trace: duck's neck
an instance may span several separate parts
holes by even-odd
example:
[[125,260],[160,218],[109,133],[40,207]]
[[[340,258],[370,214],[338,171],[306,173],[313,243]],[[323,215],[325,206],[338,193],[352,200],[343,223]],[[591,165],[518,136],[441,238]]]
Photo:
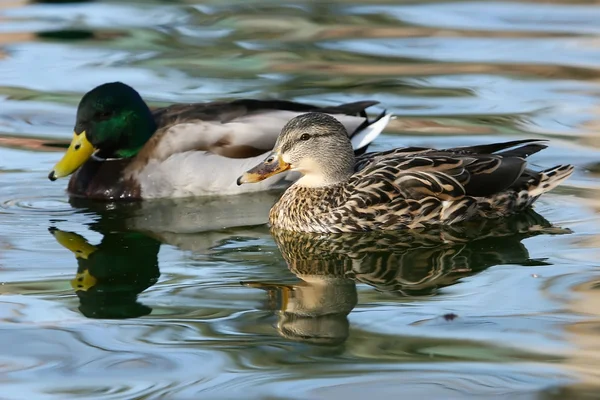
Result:
[[138,111],[135,115],[135,121],[128,124],[131,128],[126,133],[125,131],[124,140],[119,144],[119,149],[114,151],[114,155],[118,158],[129,158],[137,155],[142,148],[154,134],[157,128],[156,123],[150,109],[146,107],[146,109]]
[[311,160],[304,160],[302,164],[298,169],[304,175],[297,181],[296,185],[306,188],[321,189],[337,186],[345,183],[350,179],[354,172],[355,159],[352,153],[351,157],[343,157],[335,163],[317,163]]
[[321,187],[310,187],[302,186],[299,180],[287,190],[273,207],[270,212],[269,221],[273,227],[286,230],[311,232],[323,222],[320,217],[324,214],[337,207],[345,200],[344,183]]
[[332,179],[326,179],[322,176],[318,175],[313,175],[309,174],[301,177],[295,184],[296,186],[308,189],[325,189],[330,187],[337,186],[347,181],[349,177],[335,177]]

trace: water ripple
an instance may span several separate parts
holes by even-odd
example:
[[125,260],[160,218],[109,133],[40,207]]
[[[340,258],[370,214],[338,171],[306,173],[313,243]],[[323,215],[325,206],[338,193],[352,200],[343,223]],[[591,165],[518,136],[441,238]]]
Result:
[[480,29],[490,31],[536,32],[590,35],[600,33],[600,29],[595,22],[600,18],[600,9],[594,6],[569,4],[540,4],[494,1],[484,2],[452,2],[434,3],[417,5],[355,6],[346,8],[348,13],[362,15],[377,14],[394,17],[401,21],[417,25],[432,26],[438,28],[455,28],[465,30]]
[[32,214],[39,215],[61,216],[73,214],[73,209],[65,198],[61,198],[57,197],[53,198],[48,196],[32,196],[15,199],[5,200],[0,203],[0,212],[4,212],[25,215]]
[[[594,1],[363,1],[250,1],[156,2],[51,1],[0,3],[0,377],[3,399],[241,398],[355,398],[393,396],[454,398],[535,397],[572,384],[573,377],[597,383],[598,329],[596,276],[600,231],[598,221],[600,95],[599,6]],[[466,255],[433,258],[420,251],[403,264],[406,268],[364,268],[367,259],[355,259],[349,274],[321,276],[290,269],[264,222],[275,195],[234,198],[147,202],[133,206],[66,200],[67,179],[49,183],[47,174],[70,137],[80,97],[93,86],[118,79],[134,86],[151,105],[247,97],[278,98],[324,104],[374,99],[397,116],[371,149],[383,150],[393,146],[456,146],[530,137],[551,139],[549,148],[530,159],[537,169],[563,162],[576,164],[576,173],[557,190],[539,200],[535,208],[545,219],[573,233],[494,242],[503,251],[473,248],[471,263],[465,263]],[[451,260],[452,270],[429,270],[441,260]],[[481,261],[484,254],[494,256],[491,264]]]

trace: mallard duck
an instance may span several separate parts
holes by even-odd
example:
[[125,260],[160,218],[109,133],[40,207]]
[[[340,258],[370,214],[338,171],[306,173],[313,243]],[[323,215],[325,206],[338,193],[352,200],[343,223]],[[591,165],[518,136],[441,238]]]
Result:
[[526,157],[548,147],[537,140],[523,140],[440,150],[428,148],[398,148],[382,152],[373,152],[355,156],[343,126],[333,118],[323,113],[313,112],[295,117],[285,125],[277,140],[273,152],[262,162],[239,177],[238,184],[257,182],[276,174],[290,170],[299,172],[304,176],[287,189],[270,211],[269,220],[274,228],[303,232],[350,232],[415,228],[435,224],[452,224],[478,217],[489,218],[503,217],[525,210],[542,194],[554,188],[570,176],[573,171],[572,165],[560,165],[541,171],[526,169]]
[[357,154],[361,154],[386,126],[391,116],[384,111],[371,122],[367,117],[365,109],[379,103],[375,101],[363,101],[327,107],[285,101],[244,99],[227,102],[216,102],[197,104],[176,104],[151,111],[136,90],[120,81],[101,85],[86,93],[79,103],[73,138],[65,155],[53,168],[48,177],[52,181],[72,174],[67,191],[73,196],[101,199],[134,199],[165,198],[236,194],[244,192],[265,190],[289,186],[298,175],[285,174],[256,187],[239,188],[235,183],[236,177],[263,158],[272,148],[283,125],[296,115],[313,110],[331,114],[342,123]]

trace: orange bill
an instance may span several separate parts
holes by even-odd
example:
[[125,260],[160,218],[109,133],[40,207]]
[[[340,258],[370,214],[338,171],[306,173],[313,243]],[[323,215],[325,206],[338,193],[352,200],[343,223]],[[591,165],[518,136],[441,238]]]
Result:
[[285,162],[277,151],[274,151],[262,162],[246,172],[237,179],[237,184],[240,185],[247,183],[254,183],[259,182],[271,176],[281,173],[290,169],[291,165]]

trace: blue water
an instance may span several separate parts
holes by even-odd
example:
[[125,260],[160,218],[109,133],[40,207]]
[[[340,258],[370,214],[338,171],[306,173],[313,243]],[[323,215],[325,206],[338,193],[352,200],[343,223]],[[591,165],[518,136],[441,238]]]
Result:
[[[600,379],[600,301],[598,264],[600,243],[600,8],[594,1],[396,1],[232,1],[4,1],[0,7],[0,399],[266,398],[279,399],[359,399],[371,396],[435,399],[499,398],[539,399],[596,398]],[[249,97],[286,99],[324,104],[374,99],[397,116],[370,150],[411,145],[445,147],[521,138],[549,138],[551,147],[530,159],[536,169],[569,162],[577,167],[570,180],[535,203],[536,215],[484,231],[491,238],[464,244],[397,247],[407,236],[400,235],[382,243],[370,238],[361,245],[337,241],[319,247],[296,238],[279,240],[264,224],[274,194],[211,199],[149,202],[135,207],[68,201],[65,181],[49,182],[47,176],[72,134],[77,103],[84,93],[99,84],[116,79],[134,86],[151,105]],[[95,258],[78,259],[55,239],[60,233],[95,246]],[[544,224],[544,231],[522,233],[532,222]],[[381,249],[379,253],[360,247],[366,243]]]

